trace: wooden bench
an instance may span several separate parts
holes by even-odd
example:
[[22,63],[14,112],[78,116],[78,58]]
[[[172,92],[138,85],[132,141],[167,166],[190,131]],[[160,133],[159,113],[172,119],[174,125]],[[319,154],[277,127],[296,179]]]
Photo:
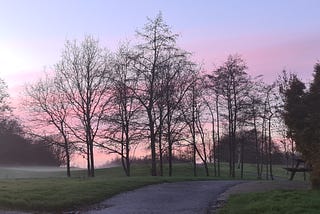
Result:
[[295,176],[296,172],[303,172],[304,174],[304,180],[306,180],[306,176],[305,173],[308,172],[312,171],[313,170],[309,167],[299,167],[300,163],[305,163],[304,160],[300,159],[296,159],[296,166],[294,168],[290,167],[285,167],[284,169],[290,172],[291,172],[291,174],[289,180],[293,180],[294,176]]

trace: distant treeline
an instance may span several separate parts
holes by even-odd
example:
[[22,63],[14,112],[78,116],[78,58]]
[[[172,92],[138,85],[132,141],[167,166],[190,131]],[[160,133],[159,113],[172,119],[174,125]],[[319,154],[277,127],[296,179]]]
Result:
[[42,142],[35,142],[31,140],[24,136],[22,129],[20,125],[16,120],[12,119],[2,119],[0,122],[0,164],[5,165],[29,165],[58,166],[62,163],[60,156],[55,149],[51,146]]

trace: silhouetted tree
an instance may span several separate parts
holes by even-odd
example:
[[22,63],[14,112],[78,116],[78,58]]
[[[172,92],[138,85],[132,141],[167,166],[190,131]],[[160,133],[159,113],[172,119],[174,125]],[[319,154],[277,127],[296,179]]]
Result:
[[263,87],[264,89],[264,83],[259,79],[254,80],[256,81],[251,81],[251,89],[248,94],[248,104],[245,109],[245,119],[244,123],[246,123],[248,127],[252,127],[253,132],[254,134],[255,148],[255,152],[254,152],[256,159],[257,178],[261,180],[261,172],[262,162],[261,164],[262,155],[260,150],[261,146],[261,142],[258,137],[259,127],[261,115],[263,110],[263,104],[264,92]]
[[131,151],[141,138],[142,126],[139,122],[139,118],[141,115],[141,106],[134,97],[133,91],[136,90],[137,84],[137,80],[132,72],[134,60],[132,60],[130,48],[126,45],[122,45],[119,49],[114,60],[113,67],[113,72],[114,72],[111,85],[111,101],[109,107],[109,112],[103,120],[107,127],[105,137],[108,141],[98,145],[101,147],[108,149],[109,152],[120,155],[122,165],[126,175],[130,177],[130,165]]
[[288,128],[289,135],[296,143],[298,152],[299,150],[307,162],[312,165],[311,180],[313,189],[320,189],[320,160],[319,156],[320,152],[320,145],[319,141],[320,137],[319,131],[320,125],[320,115],[318,110],[320,107],[320,65],[318,62],[314,67],[314,78],[308,91],[305,91],[305,86],[295,75],[291,80],[288,88],[285,92],[285,110],[284,114],[285,122]]
[[169,172],[169,176],[172,176],[172,172],[173,146],[174,142],[178,140],[178,136],[181,129],[181,113],[179,109],[188,90],[192,87],[193,79],[191,78],[192,74],[196,68],[194,64],[188,58],[188,54],[182,50],[176,49],[175,53],[175,57],[168,61],[163,68],[164,72],[164,76],[162,79],[160,101],[163,105],[165,111],[163,116],[165,120],[165,124],[164,124],[166,139],[168,146],[168,154]]
[[220,93],[220,100],[224,100],[226,111],[225,117],[227,121],[228,126],[229,146],[229,159],[229,172],[230,176],[235,177],[236,148],[235,142],[238,125],[238,121],[240,116],[240,111],[247,97],[248,91],[249,89],[248,84],[249,80],[248,76],[246,72],[247,67],[243,59],[236,55],[230,55],[225,63],[219,68],[215,71],[213,76],[218,89],[217,91]]
[[31,115],[29,123],[32,128],[31,132],[33,137],[40,139],[43,142],[47,142],[47,144],[52,144],[53,147],[59,147],[62,149],[66,159],[67,172],[67,176],[70,177],[71,175],[70,169],[71,155],[74,149],[74,144],[71,142],[68,125],[71,121],[69,115],[71,110],[68,102],[65,95],[58,90],[55,84],[55,79],[50,77],[47,74],[44,79],[40,80],[36,83],[26,86],[26,98],[24,103],[28,111]]
[[69,103],[71,110],[70,115],[73,121],[68,127],[73,136],[86,145],[86,150],[88,174],[89,177],[94,177],[94,145],[97,138],[102,125],[101,121],[108,110],[107,106],[110,100],[109,90],[110,92],[110,78],[112,74],[110,61],[111,57],[107,51],[99,46],[99,42],[91,37],[87,37],[80,43],[67,41],[60,61],[55,65],[55,82],[57,89],[64,95],[64,99]]
[[[185,59],[186,52],[179,50],[176,46],[176,40],[178,35],[172,33],[170,28],[164,22],[161,13],[154,20],[149,19],[148,22],[142,30],[138,32],[138,36],[140,42],[137,47],[137,53],[134,58],[135,62],[135,73],[138,80],[138,88],[134,90],[135,96],[139,101],[145,110],[147,120],[146,122],[149,134],[152,165],[151,174],[157,176],[156,161],[157,156],[156,151],[156,143],[161,141],[162,137],[164,122],[164,118],[167,118],[167,125],[169,120],[169,125],[171,124],[172,110],[173,108],[168,110],[168,102],[170,102],[169,107],[175,107],[171,105],[172,86],[176,83],[173,81],[180,72],[179,63]],[[169,151],[172,146],[172,141],[170,136],[171,130],[170,126],[167,126],[167,138],[169,145]],[[164,110],[165,105],[167,109],[164,113]],[[165,99],[167,95],[169,99]],[[157,119],[161,119],[160,123]],[[172,154],[170,150],[168,154]],[[161,112],[161,117],[158,116]]]
[[[293,168],[295,164],[295,154],[296,150],[294,141],[290,136],[288,128],[285,124],[285,120],[284,116],[285,114],[285,110],[284,106],[286,101],[286,92],[290,87],[290,85],[293,79],[296,78],[296,75],[286,72],[288,71],[283,70],[281,74],[279,75],[277,79],[277,83],[279,90],[279,100],[281,103],[279,108],[278,111],[280,115],[282,126],[279,127],[282,129],[282,136],[288,140],[289,140],[288,151],[288,155],[287,156],[288,160],[287,162],[289,165],[289,157],[291,157],[291,167]],[[291,155],[289,155],[290,152]]]

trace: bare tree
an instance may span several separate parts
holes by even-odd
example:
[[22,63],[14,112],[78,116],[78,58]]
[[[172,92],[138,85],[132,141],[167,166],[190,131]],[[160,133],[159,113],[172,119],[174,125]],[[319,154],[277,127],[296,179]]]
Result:
[[189,129],[189,132],[191,136],[190,143],[192,147],[192,152],[193,172],[194,176],[197,176],[197,170],[196,157],[197,151],[196,130],[196,111],[197,103],[196,84],[198,76],[195,72],[192,76],[193,79],[191,88],[190,89],[188,95],[185,100],[184,106],[181,109],[182,112],[184,117],[184,121],[185,121]]
[[[69,103],[68,103],[64,94],[59,92],[56,87],[54,78],[50,78],[47,74],[45,78],[32,85],[28,85],[26,88],[26,99],[24,103],[28,109],[32,116],[32,122],[38,126],[32,129],[32,135],[35,136],[45,142],[48,142],[56,147],[59,147],[63,149],[63,154],[65,155],[67,168],[67,176],[70,177],[71,175],[70,168],[71,154],[74,147],[73,143],[70,140],[67,123],[69,118],[68,116],[70,112]],[[45,127],[45,129],[39,129],[39,124],[41,127]],[[56,130],[52,134],[52,129]],[[61,141],[58,139],[62,139]]]
[[202,118],[206,116],[204,113],[205,113],[204,104],[200,102],[199,102],[196,109],[196,131],[199,137],[200,142],[201,142],[200,146],[197,146],[195,147],[198,155],[202,161],[203,164],[205,169],[206,175],[207,176],[209,176],[208,159],[209,153],[211,152],[209,148],[210,142],[207,138],[206,135],[207,137],[206,129],[203,127],[208,123],[206,118]]
[[110,57],[107,51],[99,47],[99,42],[91,37],[87,37],[80,43],[67,41],[60,62],[55,65],[56,84],[59,91],[64,94],[72,110],[73,123],[68,127],[75,137],[86,145],[86,150],[88,174],[89,177],[94,177],[94,144],[97,139],[98,133],[102,124],[101,122],[107,111],[107,105],[111,99],[109,94],[110,88],[109,80],[112,73],[110,66]]
[[204,103],[206,106],[209,112],[209,116],[211,120],[211,137],[212,145],[210,157],[212,164],[213,162],[214,172],[214,176],[217,176],[218,174],[218,159],[219,161],[217,149],[219,148],[218,142],[216,138],[216,135],[219,136],[219,134],[216,134],[216,130],[219,125],[217,123],[216,125],[216,120],[215,118],[217,113],[214,108],[217,106],[215,106],[217,98],[218,97],[211,96],[212,99],[204,97]]
[[164,99],[164,104],[165,112],[164,117],[166,122],[165,126],[166,138],[168,145],[169,176],[172,176],[172,168],[173,148],[173,144],[176,138],[176,134],[181,126],[179,125],[181,116],[179,108],[180,104],[183,100],[187,92],[192,86],[194,80],[191,78],[192,74],[196,68],[194,64],[187,58],[188,54],[185,52],[180,50],[176,50],[174,58],[168,62],[164,69],[165,72],[163,80],[162,94]]
[[[181,109],[184,119],[184,120],[187,125],[189,133],[189,136],[186,136],[186,141],[189,142],[192,147],[192,154],[193,168],[194,176],[197,176],[197,166],[196,161],[198,156],[200,158],[204,165],[207,177],[209,175],[208,164],[208,156],[209,156],[207,139],[206,134],[207,136],[204,126],[208,123],[206,119],[204,120],[205,114],[204,116],[206,106],[202,96],[203,90],[205,85],[200,77],[198,72],[194,72],[192,76],[193,79],[191,87],[187,95],[184,100],[184,105]],[[200,140],[200,144],[196,143]]]
[[228,127],[229,149],[229,172],[230,176],[235,177],[236,148],[236,136],[240,111],[242,107],[245,98],[248,91],[248,76],[246,72],[247,67],[243,59],[236,55],[230,55],[224,65],[215,71],[213,75],[218,88],[219,96],[224,100],[227,114],[223,115],[227,118]]
[[137,81],[132,72],[134,60],[132,60],[130,48],[126,45],[122,45],[117,52],[113,66],[113,72],[111,101],[109,106],[110,110],[109,114],[105,116],[104,122],[106,123],[107,128],[105,136],[107,142],[100,144],[100,147],[108,149],[109,152],[120,155],[123,168],[127,176],[130,176],[130,165],[131,151],[141,138],[141,125],[138,120],[141,115],[141,106],[134,97],[133,91],[137,88]]
[[[162,115],[159,117],[159,113],[168,114],[168,113],[163,112],[163,104],[158,102],[163,101],[163,78],[165,78],[166,70],[175,67],[178,58],[184,57],[183,56],[182,52],[177,49],[176,44],[176,39],[178,35],[172,33],[169,27],[163,21],[161,14],[160,14],[153,20],[149,19],[142,31],[138,32],[138,36],[141,42],[137,47],[137,53],[135,57],[136,62],[135,65],[135,71],[138,81],[138,88],[134,91],[135,95],[145,110],[147,117],[147,123],[149,134],[151,154],[152,164],[152,168],[151,172],[152,176],[157,176],[156,163],[156,142],[160,140],[161,142],[161,136],[156,137],[161,131],[160,136],[163,131],[159,129],[164,125],[163,120],[159,123],[158,119],[164,120],[164,117],[169,117]],[[161,112],[158,111],[157,107],[160,107]],[[166,76],[170,79],[173,77],[171,76]],[[171,85],[170,80],[167,84]]]
[[264,105],[264,101],[263,99],[265,95],[264,84],[261,80],[259,75],[258,77],[257,77],[253,80],[251,80],[250,86],[251,90],[249,90],[247,104],[244,109],[244,114],[245,114],[243,123],[247,126],[248,129],[252,129],[254,134],[255,146],[255,156],[256,162],[257,178],[261,180],[261,175],[262,161],[261,163],[263,152],[262,154],[260,150],[262,143],[262,142],[259,138],[259,133],[258,129],[262,123],[260,120],[263,113]]
[[268,85],[266,86],[265,91],[266,95],[265,98],[266,114],[265,116],[268,123],[268,127],[267,130],[268,134],[267,139],[268,139],[267,148],[268,148],[266,154],[268,164],[267,167],[269,166],[269,173],[270,177],[273,181],[273,178],[274,180],[273,173],[272,154],[274,146],[273,144],[272,137],[272,123],[277,121],[275,117],[277,113],[278,115],[279,103],[277,102],[279,99],[279,94],[275,91],[276,87],[276,83],[272,83],[274,84]]

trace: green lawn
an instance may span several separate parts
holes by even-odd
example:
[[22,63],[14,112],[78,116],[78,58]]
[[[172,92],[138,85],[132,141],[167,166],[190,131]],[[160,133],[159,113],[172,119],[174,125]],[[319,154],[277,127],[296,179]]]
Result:
[[[135,189],[147,185],[166,182],[215,179],[229,179],[227,165],[223,163],[220,177],[206,177],[202,167],[198,167],[198,177],[193,177],[193,169],[191,164],[175,164],[173,169],[174,177],[153,177],[149,176],[151,169],[150,165],[144,164],[132,165],[132,177],[126,177],[121,167],[117,167],[105,169],[96,169],[96,178],[86,178],[86,170],[81,170],[77,169],[72,171],[72,178],[65,178],[65,173],[62,169],[32,168],[0,168],[0,176],[4,179],[0,179],[0,209],[8,210],[15,209],[33,211],[31,210],[57,212],[67,210],[74,210],[101,201],[118,193]],[[245,170],[245,179],[255,179],[254,165],[246,165]],[[284,170],[278,165],[276,171],[283,174],[276,175],[288,178]],[[213,170],[211,165],[209,173],[213,174]],[[167,165],[165,168],[165,174],[167,174]],[[238,175],[236,179],[240,179]]]
[[226,206],[218,214],[303,214],[320,214],[320,191],[307,190],[303,190],[287,191],[282,190],[280,191],[273,191],[261,193],[252,193],[236,195],[231,196],[228,201]]
[[186,180],[194,180],[191,178],[177,178],[141,177],[134,177],[132,178],[118,178],[100,179],[102,178],[86,179],[77,178],[69,179],[33,179],[11,180],[4,180],[0,182],[0,208],[5,209],[19,209],[26,210],[49,211],[73,210],[85,205],[93,204],[118,193],[135,189],[142,186],[164,182],[170,182]]
[[[95,203],[99,202],[116,194],[138,188],[146,185],[169,182],[215,179],[214,177],[204,177],[203,169],[199,168],[199,176],[195,178],[192,176],[192,166],[188,164],[179,164],[174,167],[176,176],[172,177],[153,177],[149,176],[150,172],[150,165],[134,165],[132,168],[132,177],[126,177],[121,167],[117,167],[105,169],[96,169],[96,178],[86,178],[86,170],[78,170],[72,171],[72,178],[65,178],[65,172],[60,170],[55,170],[32,168],[4,168],[0,169],[4,179],[0,179],[0,210],[8,210],[45,211],[57,212],[77,209]],[[24,176],[27,178],[22,178]]]

